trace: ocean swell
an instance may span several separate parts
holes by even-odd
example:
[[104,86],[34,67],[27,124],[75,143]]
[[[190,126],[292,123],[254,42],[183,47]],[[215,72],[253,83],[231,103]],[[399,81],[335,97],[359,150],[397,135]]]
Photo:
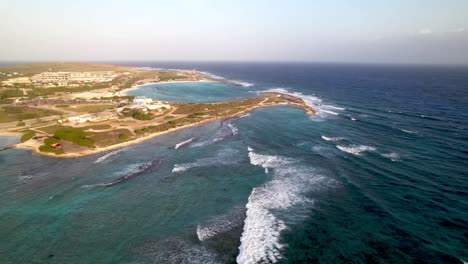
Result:
[[271,170],[272,180],[259,187],[254,188],[251,193],[248,200],[246,214],[237,263],[255,263],[276,262],[282,258],[282,250],[286,245],[280,242],[281,232],[288,228],[285,219],[289,223],[294,222],[296,212],[291,214],[291,210],[298,206],[311,207],[314,201],[303,195],[315,188],[322,188],[328,179],[315,173],[313,169],[299,164],[299,161],[294,159],[280,156],[266,155],[255,153],[253,149],[248,147],[250,164]]

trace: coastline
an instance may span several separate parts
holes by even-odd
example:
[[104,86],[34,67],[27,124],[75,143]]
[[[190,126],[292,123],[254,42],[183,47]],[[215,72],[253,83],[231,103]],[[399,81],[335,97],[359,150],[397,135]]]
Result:
[[96,154],[129,146],[138,144],[153,138],[180,130],[194,127],[222,120],[226,120],[238,117],[253,111],[254,110],[262,108],[273,107],[284,105],[298,108],[302,109],[308,115],[312,115],[316,113],[314,109],[309,106],[305,107],[301,105],[297,104],[288,104],[266,105],[260,104],[231,115],[222,117],[215,117],[197,122],[191,124],[169,129],[165,131],[149,134],[135,139],[120,143],[105,147],[93,149],[87,149],[84,151],[77,153],[66,153],[58,155],[56,154],[45,152],[40,152],[39,149],[40,144],[33,142],[30,140],[16,144],[13,148],[25,149],[32,150],[33,153],[40,155],[56,158],[77,158]]
[[138,89],[142,87],[147,85],[164,84],[169,84],[186,83],[190,83],[209,82],[217,82],[217,81],[209,79],[201,79],[203,80],[193,81],[182,81],[184,80],[176,81],[170,81],[154,82],[150,82],[148,83],[135,85],[129,88],[124,89],[118,92],[124,95],[128,95],[127,92]]

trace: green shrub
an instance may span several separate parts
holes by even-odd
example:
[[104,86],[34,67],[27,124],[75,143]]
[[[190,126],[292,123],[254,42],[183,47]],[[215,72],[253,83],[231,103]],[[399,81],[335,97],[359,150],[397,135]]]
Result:
[[144,113],[143,111],[136,109],[124,109],[123,112],[124,116],[129,117],[133,117],[134,119],[141,120],[151,120],[155,117],[150,113]]
[[119,139],[124,140],[125,140],[129,139],[129,135],[127,134],[119,134]]
[[89,147],[90,148],[94,148],[94,140],[91,139],[86,137],[86,132],[79,128],[67,127],[65,127],[58,130],[54,132],[54,137],[59,139],[72,142],[81,146]]
[[7,113],[23,113],[23,109],[20,107],[9,106],[5,106],[4,108],[3,106],[3,110]]
[[32,138],[33,136],[34,138],[35,133],[30,131],[22,135],[21,140],[23,142],[24,142]]
[[39,151],[44,152],[54,153],[58,155],[65,153],[63,149],[56,149],[47,145],[42,145],[39,147]]
[[46,145],[49,146],[60,142],[61,141],[57,138],[52,137],[48,138],[44,141],[45,146]]
[[21,126],[25,126],[27,124],[25,122],[21,121],[19,121],[16,126],[19,126],[17,127]]

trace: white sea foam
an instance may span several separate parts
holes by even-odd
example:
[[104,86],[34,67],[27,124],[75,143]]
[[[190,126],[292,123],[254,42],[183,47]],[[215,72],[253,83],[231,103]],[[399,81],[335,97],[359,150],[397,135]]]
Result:
[[[286,94],[300,98],[309,106],[317,110],[320,117],[325,117],[328,115],[332,115],[336,116],[340,114],[336,112],[334,112],[337,111],[342,111],[346,109],[344,108],[327,104],[321,104],[322,100],[319,98],[315,96],[311,95],[305,95],[301,93],[297,92],[291,92],[286,89],[282,88],[275,88],[271,89],[265,90],[265,92],[273,92]],[[335,111],[332,111],[329,109],[334,109]]]
[[175,238],[166,238],[168,239],[154,240],[146,243],[135,249],[139,255],[143,258],[143,261],[131,262],[134,263],[170,263],[193,264],[212,264],[225,263],[224,258],[214,251],[199,243],[192,243],[188,241]]
[[347,109],[345,108],[339,107],[331,105],[327,105],[323,104],[321,106],[325,108],[328,108],[337,110],[342,111]]
[[191,168],[192,166],[189,164],[175,164],[173,168],[172,173],[176,173],[185,171]]
[[19,176],[18,179],[20,181],[31,179],[33,178],[33,175],[22,175],[24,176]]
[[342,151],[356,155],[360,155],[363,153],[361,152],[372,151],[376,151],[376,148],[371,146],[361,145],[351,145],[347,146],[337,145],[336,147]]
[[389,159],[393,161],[398,161],[400,157],[399,158],[399,154],[392,152],[390,153],[386,153],[380,154],[384,157]]
[[238,85],[244,87],[250,87],[254,85],[254,84],[249,82],[243,81],[233,80],[229,80],[227,81],[236,85]]
[[243,210],[239,208],[235,208],[235,209],[228,213],[224,215],[216,216],[210,219],[205,223],[198,225],[196,233],[199,240],[202,241],[209,239],[219,234],[226,232],[239,225],[242,224],[244,214]]
[[350,118],[352,121],[356,121],[356,119],[352,117]]
[[174,148],[175,149],[181,148],[180,147],[185,145],[188,144],[194,140],[194,138],[191,138],[189,139],[176,144]]
[[[253,189],[246,206],[247,209],[241,241],[237,258],[237,263],[265,263],[276,262],[282,258],[282,250],[286,245],[280,242],[280,236],[282,231],[288,228],[284,217],[279,217],[278,212],[284,211],[296,206],[313,206],[313,201],[303,196],[304,192],[309,191],[315,187],[319,188],[322,184],[326,182],[325,178],[314,173],[312,168],[301,166],[295,159],[278,156],[257,154],[252,148],[248,147],[250,162],[252,165],[259,166],[272,171],[272,180],[261,186]],[[292,222],[292,215],[288,222]]]
[[322,139],[326,141],[338,141],[343,139],[345,138],[339,137],[333,137],[321,136]]
[[339,115],[340,114],[332,111],[321,109],[320,111],[324,113],[335,115]]
[[416,134],[418,132],[404,129],[399,129],[402,131],[406,133],[412,134]]
[[[116,179],[116,181],[120,181],[123,179],[127,179],[138,173],[141,173],[148,169],[153,163],[153,161],[148,162],[132,164],[123,170],[113,174],[112,178]],[[116,184],[113,182],[104,182],[106,183],[101,183],[88,185],[84,185],[81,187],[86,188],[101,187],[110,186]]]
[[109,158],[127,150],[129,148],[124,148],[120,149],[113,151],[110,152],[97,159],[94,163],[99,163]]
[[237,135],[239,133],[238,128],[234,125],[230,123],[228,123],[229,128],[231,129],[232,135]]
[[249,113],[247,113],[242,115],[238,118],[245,118],[250,116],[252,114]]
[[214,157],[200,158],[193,162],[180,164],[175,164],[173,168],[172,173],[177,173],[186,171],[192,168],[198,167],[202,167],[222,165],[229,165],[234,164],[240,161],[240,157],[237,150],[231,149],[224,149],[216,154]]
[[226,122],[222,124],[222,126],[218,130],[215,135],[213,140],[211,141],[216,142],[217,142],[225,139],[226,137],[231,136],[237,135],[239,132],[237,127],[233,124],[229,122]]

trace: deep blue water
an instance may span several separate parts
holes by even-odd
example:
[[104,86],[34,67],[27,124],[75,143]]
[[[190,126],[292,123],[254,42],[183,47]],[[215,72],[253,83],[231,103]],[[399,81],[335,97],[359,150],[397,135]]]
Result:
[[[453,67],[309,64],[199,63],[127,63],[132,66],[200,70],[225,78],[224,84],[172,84],[144,87],[138,92],[161,100],[208,102],[220,100],[235,100],[255,95],[257,91],[274,90],[299,95],[319,110],[319,115],[310,118],[297,108],[281,107],[257,110],[248,116],[176,132],[119,151],[71,160],[59,160],[37,156],[22,150],[0,151],[1,180],[0,191],[0,263],[236,263],[462,263],[468,259],[468,68]],[[244,82],[244,86],[230,86],[231,81]],[[188,139],[192,141],[176,149],[175,145]],[[101,183],[116,183],[104,188]],[[126,181],[118,180],[129,175]]]

